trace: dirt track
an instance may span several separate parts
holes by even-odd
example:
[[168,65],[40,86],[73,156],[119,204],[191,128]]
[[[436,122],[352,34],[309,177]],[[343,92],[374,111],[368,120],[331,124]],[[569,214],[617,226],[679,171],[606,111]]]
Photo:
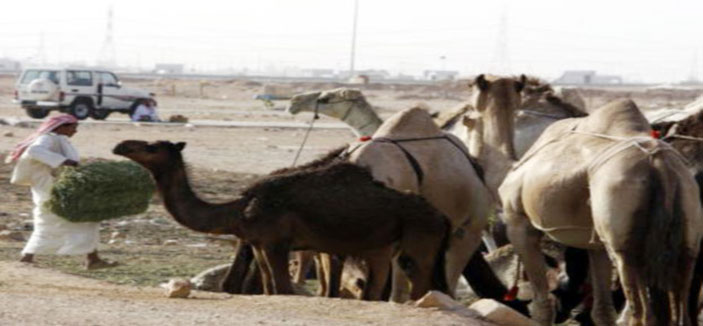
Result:
[[373,303],[349,300],[288,296],[234,296],[195,291],[188,299],[168,299],[163,296],[163,290],[158,288],[119,286],[95,280],[65,274],[47,269],[31,267],[20,263],[0,262],[0,322],[4,325],[218,325],[367,325],[479,325],[483,324],[448,313],[389,303]]

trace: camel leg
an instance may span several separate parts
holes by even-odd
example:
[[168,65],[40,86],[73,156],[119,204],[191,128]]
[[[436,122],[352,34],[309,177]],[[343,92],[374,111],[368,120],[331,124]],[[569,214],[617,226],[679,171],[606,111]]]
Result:
[[644,306],[647,303],[641,301],[642,295],[646,295],[646,290],[642,289],[639,282],[637,272],[635,268],[631,266],[627,266],[623,260],[622,257],[614,255],[616,258],[616,267],[617,267],[620,280],[626,299],[626,305],[622,312],[618,321],[618,325],[639,326],[644,326]]
[[[686,259],[686,262],[682,263],[680,270],[682,274],[679,282],[677,282],[677,288],[674,297],[676,305],[676,311],[677,321],[681,321],[684,326],[692,325],[697,322],[697,316],[693,319],[689,313],[689,298],[691,290],[698,285],[693,283],[695,270],[697,263],[697,259],[690,258],[683,254],[682,259]],[[692,257],[696,257],[699,255],[697,254]]]
[[324,296],[328,291],[328,286],[327,282],[329,279],[328,273],[325,267],[325,258],[323,253],[317,253],[314,258],[315,262],[316,270],[316,275],[318,280],[319,286],[317,296]]
[[264,294],[263,283],[261,276],[260,268],[256,260],[251,266],[248,271],[245,278],[244,282],[242,286],[242,294]]
[[235,258],[224,279],[221,287],[224,292],[232,294],[238,294],[243,293],[243,283],[252,261],[255,259],[251,245],[245,243],[240,240],[235,252]]
[[277,245],[266,246],[263,252],[270,267],[270,271],[272,276],[275,294],[294,294],[289,273],[289,247],[284,244],[275,244]]
[[341,285],[341,277],[343,266],[343,259],[336,255],[327,254],[328,266],[328,272],[327,291],[325,294],[326,297],[339,297],[339,292]]
[[390,263],[392,255],[392,247],[388,247],[380,250],[377,250],[361,255],[366,262],[369,270],[368,280],[364,289],[362,298],[365,300],[381,300],[388,278],[391,265]]
[[[399,266],[406,274],[411,283],[410,300],[418,300],[430,290],[437,290],[452,296],[447,285],[446,274],[445,248],[443,246],[452,239],[444,239],[450,236],[449,230],[445,229],[440,232],[434,233],[429,233],[424,230],[407,229],[409,230],[403,230],[404,237],[400,240],[400,251],[397,260]],[[460,267],[459,272],[461,272],[471,256],[470,254]],[[480,245],[480,236],[476,236],[475,246]]]
[[523,263],[532,287],[534,295],[532,317],[539,325],[548,326],[552,325],[554,318],[554,309],[548,295],[549,289],[546,274],[546,265],[540,245],[542,234],[531,225],[529,219],[525,215],[505,209],[505,215],[508,237]]
[[270,295],[274,294],[274,288],[272,276],[272,272],[268,261],[265,254],[261,248],[254,247],[254,255],[256,259],[261,277],[261,280],[263,288],[263,294]]
[[473,230],[466,228],[460,228],[457,232],[453,232],[450,237],[449,248],[445,254],[446,264],[446,277],[449,293],[454,296],[459,278],[475,252],[476,252],[482,241],[482,229]]
[[612,265],[605,250],[589,250],[589,262],[594,301],[591,313],[591,317],[595,325],[600,326],[614,326],[617,317],[613,305],[611,289],[612,287]]
[[309,270],[312,265],[313,259],[315,252],[307,250],[305,251],[297,251],[294,253],[295,259],[297,262],[297,268],[294,272],[292,277],[294,283],[299,284],[304,284],[306,280],[306,276]]
[[410,282],[406,275],[397,263],[397,258],[392,260],[392,287],[390,299],[393,302],[402,303],[408,300],[410,296]]
[[342,265],[337,256],[325,253],[319,253],[317,257],[317,262],[319,267],[318,271],[323,274],[318,275],[318,279],[320,280],[320,290],[317,295],[328,297],[339,297],[339,289],[341,285],[341,281]]
[[696,259],[695,266],[693,272],[693,277],[691,283],[690,290],[688,296],[688,310],[689,318],[693,325],[698,325],[698,317],[700,310],[700,303],[701,287],[703,287],[703,254],[700,249],[698,255]]

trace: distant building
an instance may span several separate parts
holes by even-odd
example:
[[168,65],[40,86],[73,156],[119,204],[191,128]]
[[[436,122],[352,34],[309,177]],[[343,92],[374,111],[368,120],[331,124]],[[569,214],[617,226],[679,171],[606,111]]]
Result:
[[[389,71],[383,70],[377,70],[371,69],[369,70],[358,70],[354,71],[354,76],[360,75],[366,76],[370,81],[375,81],[389,79],[390,75]],[[354,77],[350,75],[350,71],[341,71],[339,75],[343,78]]]
[[330,69],[306,69],[302,70],[302,77],[321,78],[336,78],[337,76],[334,70]]
[[184,65],[182,64],[155,64],[155,67],[153,72],[159,74],[182,74],[184,70]]
[[614,75],[599,75],[593,70],[579,70],[577,71],[566,71],[557,79],[552,82],[555,84],[580,85],[605,85],[622,84],[623,82],[622,77]]
[[17,72],[21,71],[22,66],[20,62],[6,58],[0,58],[0,72]]
[[403,74],[399,74],[393,77],[395,80],[406,81],[412,81],[416,79],[415,76]]
[[425,70],[423,75],[426,80],[437,81],[453,81],[458,76],[459,72],[450,70]]

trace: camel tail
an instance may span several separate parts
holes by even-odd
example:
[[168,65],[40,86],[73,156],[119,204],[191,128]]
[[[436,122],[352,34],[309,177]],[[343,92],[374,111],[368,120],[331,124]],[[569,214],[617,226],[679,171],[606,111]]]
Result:
[[447,294],[453,295],[449,293],[449,287],[446,278],[446,262],[445,255],[449,247],[449,241],[451,236],[452,228],[450,223],[448,219],[444,218],[445,228],[445,233],[436,256],[433,270],[432,279],[432,284],[433,288]]
[[[693,276],[688,296],[688,313],[693,325],[699,325],[698,321],[699,309],[699,295],[703,286],[703,241],[699,245],[698,255],[695,261]],[[699,172],[695,176],[696,183],[701,190],[699,196],[700,203],[703,204],[703,173]]]
[[659,325],[667,325],[672,318],[668,293],[676,290],[676,275],[684,275],[678,273],[684,241],[682,195],[678,184],[673,182],[661,167],[657,168],[656,160],[650,175],[651,184],[650,211],[646,232],[642,232],[640,241],[643,245],[642,255],[638,259],[643,265],[641,278],[645,281],[650,292],[649,308],[654,314]]

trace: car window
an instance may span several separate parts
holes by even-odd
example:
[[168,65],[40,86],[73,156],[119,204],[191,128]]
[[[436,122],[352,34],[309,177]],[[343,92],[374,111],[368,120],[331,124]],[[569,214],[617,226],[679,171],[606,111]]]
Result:
[[116,76],[111,73],[107,72],[100,72],[99,75],[100,73],[101,82],[106,86],[116,86],[118,85],[118,81],[116,77]]
[[93,84],[92,74],[90,71],[86,71],[69,70],[67,73],[67,84],[74,86],[92,86]]
[[58,85],[59,81],[60,72],[53,70],[26,70],[20,82],[22,84],[26,84],[32,81],[32,80],[41,78],[50,80]]

